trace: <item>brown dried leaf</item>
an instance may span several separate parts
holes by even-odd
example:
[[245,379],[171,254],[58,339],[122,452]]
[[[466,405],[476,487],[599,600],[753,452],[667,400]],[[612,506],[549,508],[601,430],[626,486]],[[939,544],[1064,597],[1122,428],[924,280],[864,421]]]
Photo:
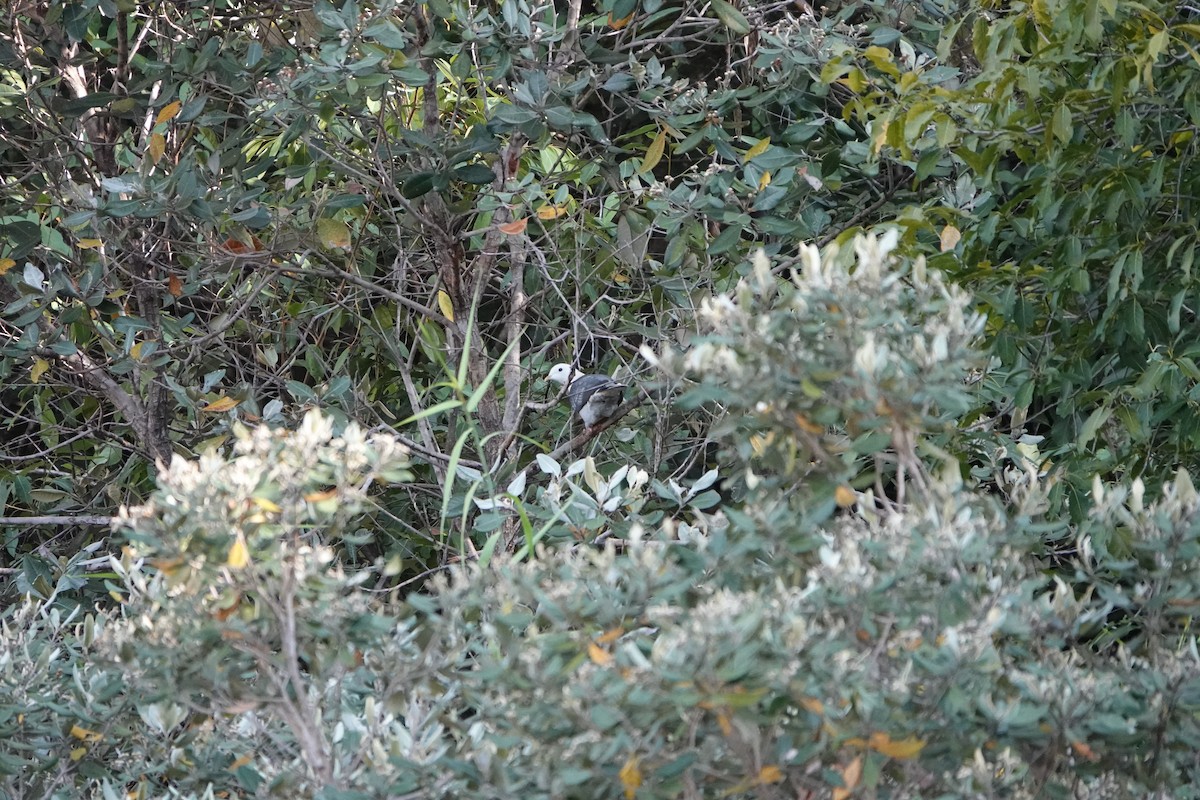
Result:
[[499,231],[507,235],[517,235],[523,233],[526,229],[528,222],[528,218],[524,217],[517,220],[497,226]]
[[157,164],[165,152],[166,143],[165,138],[161,133],[152,133],[148,149],[148,153],[151,163]]

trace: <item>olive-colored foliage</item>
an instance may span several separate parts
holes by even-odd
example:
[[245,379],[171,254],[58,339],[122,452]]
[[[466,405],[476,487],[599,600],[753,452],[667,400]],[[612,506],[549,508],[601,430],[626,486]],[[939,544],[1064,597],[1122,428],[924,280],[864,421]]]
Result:
[[[982,385],[1002,412],[1007,434],[1043,436],[1042,452],[1062,480],[1058,499],[1077,521],[1086,514],[1092,475],[1143,477],[1152,484],[1170,475],[1178,465],[1195,466],[1200,438],[1195,405],[1200,372],[1196,360],[1195,274],[1196,125],[1200,120],[1200,21],[1192,8],[1172,3],[1065,2],[965,5],[956,13],[923,68],[897,70],[889,53],[862,53],[855,62],[863,77],[853,117],[871,131],[873,150],[909,159],[934,196],[901,217],[922,249],[945,251],[930,261],[972,290],[989,314],[991,349],[996,361]],[[949,64],[957,68],[950,79],[934,80]]]
[[[866,38],[886,44],[904,40],[897,28],[795,16],[787,2],[739,10],[728,4],[627,3],[532,9],[517,3],[176,3],[154,8],[81,0],[72,3],[14,8],[12,29],[1,34],[8,91],[1,100],[0,158],[6,166],[2,375],[6,435],[0,494],[12,515],[102,513],[145,495],[159,460],[224,447],[234,420],[285,422],[312,405],[383,428],[397,428],[418,456],[418,481],[387,499],[367,553],[396,552],[417,568],[452,556],[471,534],[468,493],[496,494],[528,467],[538,446],[561,442],[567,418],[537,376],[557,359],[644,375],[637,348],[686,339],[699,294],[735,280],[740,253],[760,242],[773,254],[799,237],[837,233],[834,220],[865,221],[856,201],[876,191],[880,164],[842,117],[847,91],[822,79],[821,62]],[[639,461],[658,480],[695,478],[708,470],[707,411],[680,415],[651,395],[606,449]],[[7,558],[20,559],[24,587],[44,594],[62,569],[35,553],[48,541],[67,555],[96,540],[88,531],[72,536],[10,528]],[[854,14],[871,21],[871,5]]]

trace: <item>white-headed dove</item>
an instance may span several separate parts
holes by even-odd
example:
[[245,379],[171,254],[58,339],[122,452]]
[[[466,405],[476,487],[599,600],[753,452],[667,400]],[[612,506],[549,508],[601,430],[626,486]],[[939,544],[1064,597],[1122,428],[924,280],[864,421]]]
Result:
[[559,363],[552,367],[547,376],[549,380],[568,386],[567,397],[572,409],[580,418],[587,428],[591,428],[612,416],[621,404],[623,393],[627,386],[603,375],[583,374],[566,363]]

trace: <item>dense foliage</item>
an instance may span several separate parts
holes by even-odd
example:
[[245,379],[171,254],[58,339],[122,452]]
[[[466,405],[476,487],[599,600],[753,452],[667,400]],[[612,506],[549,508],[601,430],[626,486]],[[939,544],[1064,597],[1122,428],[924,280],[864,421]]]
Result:
[[[838,787],[891,797],[1010,796],[1144,797],[1192,786],[1200,773],[1200,686],[1193,648],[1179,646],[1200,568],[1200,497],[1184,472],[1148,507],[1139,490],[1097,488],[1094,520],[1080,528],[1078,571],[1096,590],[1079,594],[1064,580],[1047,581],[1028,554],[1032,526],[1049,508],[1048,486],[1028,462],[1009,470],[1003,500],[967,489],[936,455],[946,410],[962,402],[961,375],[971,366],[969,298],[942,285],[937,275],[887,259],[888,242],[862,241],[853,272],[837,249],[804,252],[802,277],[784,284],[771,275],[765,255],[735,293],[707,300],[699,313],[711,332],[687,354],[667,354],[664,365],[685,369],[701,394],[737,381],[747,406],[722,438],[726,468],[745,476],[747,497],[716,512],[686,507],[671,525],[650,525],[644,502],[645,477],[625,468],[605,479],[588,460],[564,469],[543,456],[544,481],[523,503],[523,513],[572,521],[588,507],[603,507],[608,543],[463,564],[406,599],[368,584],[388,576],[388,565],[348,572],[330,546],[350,529],[372,483],[408,480],[408,457],[389,436],[369,438],[353,423],[342,432],[313,411],[294,432],[239,431],[230,458],[176,459],[149,504],[121,516],[129,545],[111,563],[120,609],[86,616],[31,602],[9,616],[3,704],[25,709],[2,749],[13,796],[157,795],[167,788],[197,798],[212,786],[239,796],[395,797],[815,797]],[[852,352],[853,364],[822,403],[848,420],[870,419],[863,438],[805,436],[785,422],[811,413],[771,402],[812,354],[773,346],[808,317],[827,319],[824,353]],[[822,513],[806,492],[780,493],[778,482],[800,468],[818,482],[880,452],[872,436],[886,437],[911,476],[909,496],[894,508],[841,485],[842,514]],[[1139,608],[1138,631],[1118,644],[1096,632],[1123,599]],[[1118,549],[1113,534],[1125,528],[1134,536]]]
[[[1200,20],[1188,5],[1083,0],[799,3],[702,0],[129,3],[121,0],[7,4],[0,43],[0,573],[8,577],[0,674],[0,789],[16,797],[97,795],[644,797],[875,792],[880,796],[1173,796],[1197,782],[1196,519],[1197,367],[1194,263]],[[543,376],[559,360],[620,377],[633,387],[612,424],[583,432]]]

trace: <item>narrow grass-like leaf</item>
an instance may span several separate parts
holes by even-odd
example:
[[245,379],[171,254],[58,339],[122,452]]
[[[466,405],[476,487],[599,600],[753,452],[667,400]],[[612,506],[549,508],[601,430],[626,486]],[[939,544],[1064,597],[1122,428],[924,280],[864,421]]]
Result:
[[463,448],[470,433],[470,430],[462,432],[451,451],[446,471],[446,479],[443,488],[443,494],[442,505],[439,516],[444,533],[445,531],[445,524],[458,465]]
[[401,421],[398,427],[403,427],[414,422],[434,415],[445,411],[457,408],[463,405],[462,401],[458,399],[451,399],[440,402],[413,415]]

